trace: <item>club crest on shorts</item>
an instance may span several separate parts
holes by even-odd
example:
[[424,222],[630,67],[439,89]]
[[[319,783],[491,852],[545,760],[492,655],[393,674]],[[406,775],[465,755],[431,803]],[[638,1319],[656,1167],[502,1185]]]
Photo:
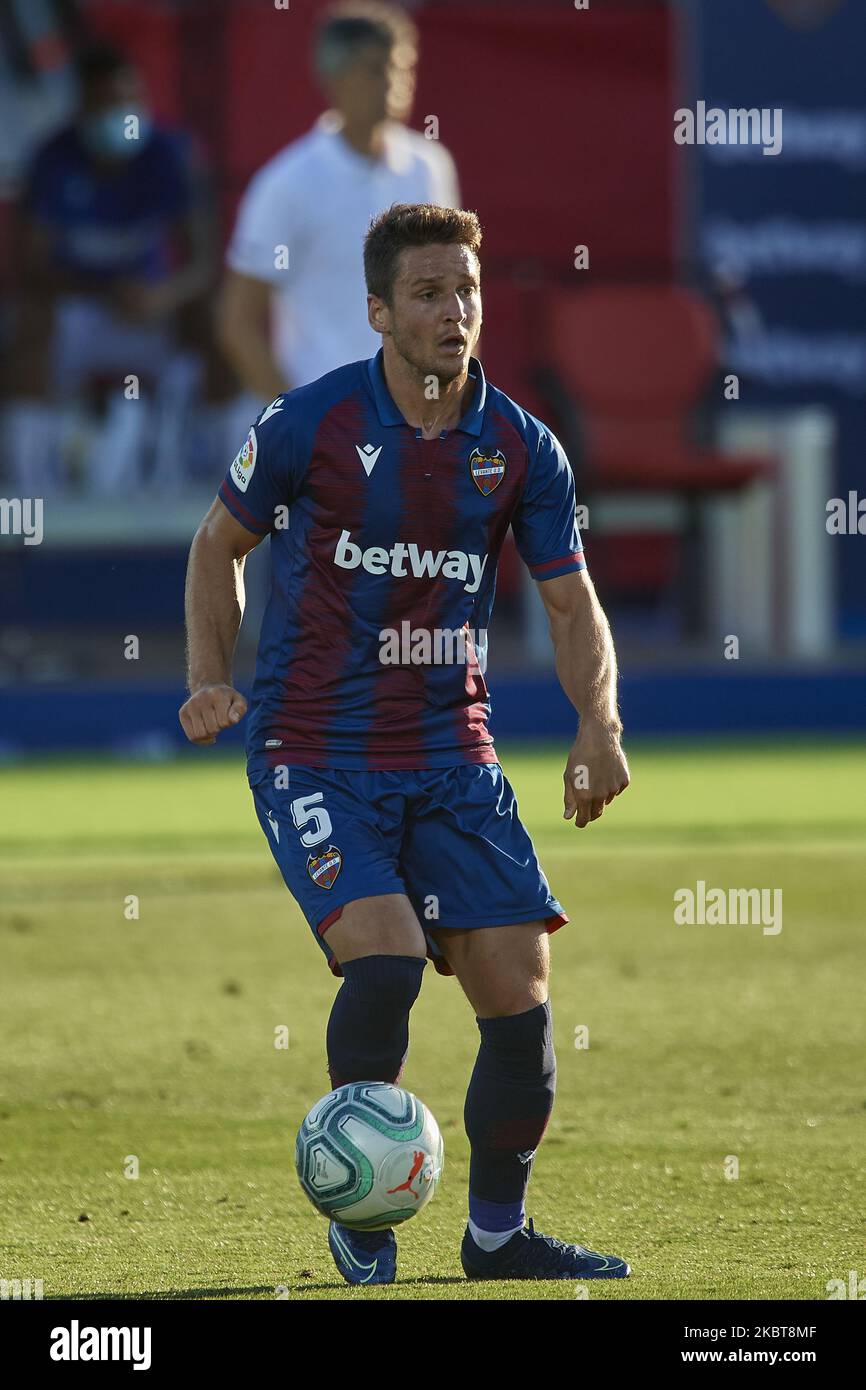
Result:
[[493,452],[486,452],[480,448],[475,448],[469,458],[469,469],[474,482],[479,491],[485,496],[490,495],[501,482],[504,477],[506,468],[506,458],[502,451],[498,449]]
[[342,852],[336,847],[330,844],[327,849],[320,855],[309,854],[307,862],[307,871],[313,882],[318,886],[325,889],[330,889],[338,876],[342,865]]

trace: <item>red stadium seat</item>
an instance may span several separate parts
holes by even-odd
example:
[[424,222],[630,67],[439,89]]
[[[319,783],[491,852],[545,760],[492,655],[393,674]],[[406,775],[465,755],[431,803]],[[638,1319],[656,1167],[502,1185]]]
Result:
[[580,411],[583,440],[582,469],[585,484],[595,490],[714,492],[740,489],[774,468],[767,458],[736,459],[694,445],[689,438],[689,420],[718,365],[719,355],[715,318],[709,306],[693,292],[673,286],[614,286],[554,294],[550,309],[549,339],[553,370]]
[[[709,496],[739,491],[774,471],[774,460],[764,457],[732,458],[693,442],[690,426],[693,415],[719,367],[719,344],[715,317],[709,306],[695,293],[674,285],[614,285],[551,292],[547,333],[548,367],[543,374],[563,439],[575,469],[581,501],[600,493],[673,493],[685,498],[689,520],[684,538],[683,606],[689,635],[700,631],[701,553],[699,501]],[[718,409],[725,404],[720,392]]]

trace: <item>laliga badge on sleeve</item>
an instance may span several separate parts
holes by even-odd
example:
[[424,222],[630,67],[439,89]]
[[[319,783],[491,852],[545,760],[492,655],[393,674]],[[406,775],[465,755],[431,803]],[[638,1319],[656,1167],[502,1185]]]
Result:
[[255,467],[257,452],[257,440],[254,428],[250,428],[248,437],[231,465],[231,476],[235,484],[241,492],[246,492]]

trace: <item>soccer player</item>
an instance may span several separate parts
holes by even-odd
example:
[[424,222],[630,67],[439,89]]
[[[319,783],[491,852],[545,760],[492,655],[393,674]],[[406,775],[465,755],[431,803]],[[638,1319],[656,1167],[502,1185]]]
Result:
[[[374,219],[363,245],[369,321],[383,342],[377,353],[274,400],[258,417],[193,541],[186,584],[190,696],[179,715],[190,741],[206,745],[245,716],[248,701],[232,685],[232,656],[243,607],[242,560],[265,535],[271,536],[272,587],[261,634],[248,730],[248,773],[258,817],[277,862],[334,974],[342,977],[326,1030],[331,1085],[366,1079],[399,1082],[408,1051],[408,1020],[429,955],[440,974],[455,974],[476,1014],[481,1043],[464,1105],[470,1147],[469,1216],[460,1256],[469,1279],[627,1277],[627,1262],[543,1235],[525,1223],[525,1197],[533,1159],[552,1112],[556,1072],[548,985],[549,935],[568,920],[542,872],[488,731],[488,694],[473,634],[487,629],[493,601],[497,558],[509,524],[547,608],[559,680],[581,719],[564,773],[564,815],[584,828],[629,784],[616,701],[616,666],[610,631],[586,570],[578,529],[572,471],[558,441],[544,425],[488,382],[473,351],[481,331],[480,225],[474,213],[427,204],[397,204]],[[392,1283],[397,1266],[394,1231],[357,1233],[332,1221],[328,1240],[339,1271],[349,1283]],[[463,633],[466,661],[434,661],[436,633]]]

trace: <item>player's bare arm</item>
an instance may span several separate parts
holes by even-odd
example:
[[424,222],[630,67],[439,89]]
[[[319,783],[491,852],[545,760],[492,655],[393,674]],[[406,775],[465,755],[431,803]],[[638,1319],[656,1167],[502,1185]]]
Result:
[[609,625],[586,569],[541,582],[538,586],[547,612],[559,683],[580,716],[579,732],[570,751],[564,775],[564,818],[575,816],[575,826],[580,829],[600,817],[605,807],[630,784],[627,761],[621,745],[622,727],[617,708],[617,664]]
[[243,571],[245,556],[263,539],[237,522],[217,498],[194,536],[188,563],[185,594],[187,641],[187,684],[190,695],[178,714],[187,739],[198,745],[215,744],[218,733],[240,721],[248,710],[245,697],[232,686],[232,661],[244,606]]
[[272,400],[290,388],[272,350],[270,338],[271,288],[267,282],[230,270],[226,276],[220,293],[217,314],[217,329],[221,347],[244,385],[263,400]]

